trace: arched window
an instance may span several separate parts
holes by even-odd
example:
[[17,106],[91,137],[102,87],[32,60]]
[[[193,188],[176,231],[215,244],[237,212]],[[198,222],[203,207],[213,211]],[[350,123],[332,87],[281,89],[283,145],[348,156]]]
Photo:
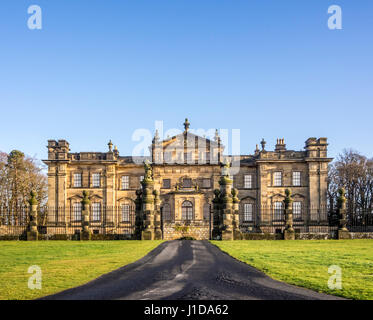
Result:
[[171,217],[171,209],[169,204],[167,203],[165,204],[164,205],[162,209],[162,215],[163,221],[168,222],[170,222],[172,220]]
[[182,219],[185,220],[189,220],[187,221],[193,220],[193,204],[189,201],[184,201],[182,205]]
[[210,206],[207,202],[205,205],[204,203],[203,212],[203,219],[206,220],[210,220]]

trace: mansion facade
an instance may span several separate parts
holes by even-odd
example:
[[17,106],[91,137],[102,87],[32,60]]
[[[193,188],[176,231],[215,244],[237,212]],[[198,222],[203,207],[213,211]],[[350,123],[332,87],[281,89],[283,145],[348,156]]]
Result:
[[[205,238],[212,221],[214,190],[219,189],[219,180],[222,175],[222,163],[234,162],[239,164],[237,170],[232,170],[233,187],[238,192],[240,220],[250,223],[276,218],[276,212],[281,212],[286,189],[291,189],[294,219],[305,220],[320,219],[320,216],[312,217],[313,212],[318,212],[327,205],[327,182],[328,164],[332,159],[327,156],[327,138],[308,138],[303,151],[288,150],[283,139],[278,139],[274,150],[266,150],[266,142],[262,139],[261,148],[257,147],[252,155],[227,156],[223,154],[224,150],[218,130],[212,139],[192,134],[189,129],[190,124],[186,119],[183,133],[161,141],[157,131],[150,147],[151,156],[146,159],[147,165],[140,157],[121,156],[110,140],[107,152],[87,152],[71,153],[69,143],[64,140],[48,140],[48,159],[43,161],[48,167],[48,208],[71,208],[72,215],[64,222],[79,221],[81,213],[81,204],[83,191],[88,191],[91,207],[91,221],[98,222],[104,220],[114,225],[128,224],[136,213],[136,202],[143,187],[143,181],[146,176],[146,166],[151,166],[152,189],[159,207],[163,229],[163,238],[168,239],[178,238],[177,232],[184,224],[206,226],[196,238]],[[56,209],[56,214],[48,219],[61,220]]]

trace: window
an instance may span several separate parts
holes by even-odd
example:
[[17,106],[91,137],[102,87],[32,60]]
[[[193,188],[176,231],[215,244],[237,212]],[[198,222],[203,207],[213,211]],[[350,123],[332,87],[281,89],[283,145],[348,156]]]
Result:
[[202,186],[204,188],[211,188],[211,180],[209,179],[203,179]]
[[293,180],[292,182],[293,186],[301,186],[301,172],[296,171],[294,172],[293,173],[292,180]]
[[191,179],[187,178],[183,179],[183,188],[190,188],[192,187],[192,183]]
[[253,188],[252,187],[252,175],[245,175],[244,178],[244,188],[249,189]]
[[100,221],[101,219],[101,204],[99,203],[93,203],[92,206],[92,220],[95,221]]
[[126,190],[129,189],[129,176],[122,176],[121,181],[121,188],[122,190]]
[[76,221],[81,221],[82,205],[82,204],[78,202],[73,204],[73,220]]
[[210,220],[210,206],[207,202],[205,205],[204,203],[203,212],[203,219],[206,220]]
[[163,221],[167,222],[171,222],[172,218],[171,220],[171,211],[170,206],[167,202],[166,205],[165,203],[162,209],[162,215]]
[[172,188],[171,187],[171,180],[169,179],[163,179],[163,188],[168,189]]
[[82,174],[80,173],[75,173],[73,177],[74,183],[74,187],[78,188],[82,187]]
[[165,152],[164,155],[164,162],[167,163],[172,163],[172,153],[170,152]]
[[189,201],[184,201],[182,205],[182,220],[189,220],[187,221],[193,220],[193,204]]
[[274,220],[282,220],[283,218],[283,203],[281,202],[275,202],[274,205]]
[[101,177],[100,173],[94,173],[92,176],[92,186],[95,187],[100,187],[100,175]]
[[301,219],[302,217],[302,203],[298,201],[297,202],[293,202],[293,215],[294,219]]
[[127,204],[123,204],[121,208],[122,210],[122,222],[129,222],[130,220],[130,206]]
[[253,221],[253,205],[251,204],[245,203],[244,206],[244,221],[249,222],[249,221]]
[[282,172],[274,172],[274,186],[282,186]]

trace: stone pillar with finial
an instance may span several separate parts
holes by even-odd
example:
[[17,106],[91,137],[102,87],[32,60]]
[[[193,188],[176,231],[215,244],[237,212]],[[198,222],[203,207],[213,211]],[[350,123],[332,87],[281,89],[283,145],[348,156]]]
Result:
[[242,233],[239,226],[239,203],[240,201],[238,197],[238,190],[234,188],[233,187],[231,192],[232,196],[233,205],[232,210],[233,208],[232,215],[233,237],[234,240],[242,240]]
[[34,241],[38,240],[37,218],[37,212],[38,202],[36,198],[36,193],[33,191],[30,192],[29,207],[29,223],[27,233],[27,241]]
[[161,240],[163,237],[162,233],[161,218],[161,210],[160,206],[161,202],[160,197],[160,192],[157,190],[153,190],[154,200],[154,226],[155,224],[154,231],[155,231],[154,238],[156,240]]
[[220,197],[221,193],[219,189],[215,189],[214,192],[214,199],[212,200],[213,204],[213,220],[212,239],[217,240],[221,240],[222,223],[221,210],[221,202]]
[[233,240],[233,222],[232,220],[233,208],[232,189],[233,181],[230,177],[229,172],[230,164],[227,160],[222,166],[222,172],[221,177],[219,181],[221,195],[220,196],[221,202],[220,204],[221,208],[222,224],[223,222],[222,231],[222,240]]
[[339,225],[337,234],[337,238],[340,239],[350,239],[351,237],[349,232],[347,228],[347,223],[346,206],[345,189],[341,187],[338,191],[337,206],[337,212],[339,219]]
[[161,164],[163,164],[164,159],[163,158],[163,152],[162,144],[160,138],[158,128],[155,132],[154,139],[153,137],[151,149],[152,153],[152,163]]
[[142,234],[143,229],[144,231],[144,216],[142,208],[142,189],[138,189],[137,191],[136,189],[135,211],[135,239],[137,240],[141,240]]
[[142,210],[144,218],[144,229],[142,232],[142,240],[155,240],[155,226],[154,221],[155,223],[154,210],[154,196],[153,192],[154,188],[154,182],[152,168],[150,163],[147,159],[144,163],[145,175],[142,184],[143,188],[142,193]]
[[91,240],[90,221],[90,201],[88,196],[88,192],[84,190],[83,193],[83,198],[81,202],[82,205],[81,222],[82,229],[80,235],[80,240]]
[[284,240],[295,240],[295,231],[293,227],[293,216],[292,203],[293,201],[291,197],[291,190],[286,188],[285,193],[284,205],[285,223],[285,227],[283,235],[284,235]]

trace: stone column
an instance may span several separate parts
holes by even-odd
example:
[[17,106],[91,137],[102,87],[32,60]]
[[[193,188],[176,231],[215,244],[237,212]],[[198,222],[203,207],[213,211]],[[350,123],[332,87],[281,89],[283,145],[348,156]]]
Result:
[[144,162],[145,172],[145,176],[142,182],[143,189],[142,196],[142,210],[144,218],[144,229],[142,232],[141,240],[155,240],[155,228],[154,221],[155,223],[154,210],[154,197],[153,193],[154,187],[154,181],[152,173],[152,168],[148,161]]
[[285,240],[295,240],[295,231],[293,228],[293,214],[292,205],[291,205],[293,201],[291,198],[291,192],[288,188],[285,191],[286,196],[284,202],[285,210],[284,208],[285,220],[284,239]]
[[38,240],[37,218],[37,209],[38,203],[36,199],[36,195],[35,192],[31,191],[30,195],[31,197],[29,201],[30,208],[29,217],[29,224],[27,232],[27,241],[34,241]]
[[234,188],[233,188],[231,192],[232,196],[233,206],[232,220],[233,230],[233,240],[242,240],[242,233],[240,229],[239,214],[239,203],[240,201],[238,197],[238,190]]
[[136,207],[135,212],[135,239],[140,240],[141,240],[142,231],[144,230],[144,218],[142,208],[142,191],[143,190],[140,189],[136,190],[136,197],[137,195],[135,202]]
[[222,175],[219,181],[221,196],[220,194],[221,204],[221,215],[223,219],[222,234],[222,240],[233,240],[233,224],[232,217],[233,209],[232,188],[233,180],[229,176],[229,163],[226,162],[222,167]]
[[80,240],[91,240],[91,232],[89,226],[90,225],[89,218],[90,212],[89,204],[90,206],[90,201],[88,197],[88,193],[87,191],[83,191],[83,200],[81,201],[82,207],[81,221],[82,225],[82,230],[80,234]]
[[349,232],[347,228],[346,204],[345,192],[344,188],[340,188],[338,191],[339,197],[338,195],[337,204],[337,211],[339,219],[339,226],[337,236],[338,239],[350,239],[351,237]]
[[213,223],[212,238],[216,240],[221,240],[221,222],[222,220],[220,214],[220,190],[215,188],[214,193],[215,197],[214,198],[212,202],[213,202]]
[[160,194],[158,190],[153,190],[154,200],[154,223],[155,229],[154,239],[157,240],[161,240],[163,237],[162,233],[161,218],[161,210],[160,205],[161,203],[160,198]]

